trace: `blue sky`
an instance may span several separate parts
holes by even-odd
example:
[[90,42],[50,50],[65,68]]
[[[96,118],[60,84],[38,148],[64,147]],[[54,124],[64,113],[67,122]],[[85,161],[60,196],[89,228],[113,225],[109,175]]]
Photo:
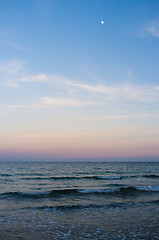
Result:
[[147,157],[159,157],[159,113],[158,109],[159,95],[159,2],[155,0],[132,0],[32,0],[22,1],[16,0],[0,1],[0,129],[1,133],[0,140],[0,156],[9,156],[20,157],[27,156],[31,158],[38,157],[51,159],[58,158],[76,158]]

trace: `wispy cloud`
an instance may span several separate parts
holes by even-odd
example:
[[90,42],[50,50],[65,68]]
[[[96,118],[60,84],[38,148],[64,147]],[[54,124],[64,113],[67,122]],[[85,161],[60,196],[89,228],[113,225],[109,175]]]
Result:
[[149,33],[153,36],[155,37],[159,37],[159,21],[153,21],[147,25],[144,29],[145,31]]
[[21,135],[21,137],[28,138],[43,138],[41,139],[48,138],[61,138],[59,139],[64,138],[73,137],[71,136],[62,135],[48,134],[23,134],[25,135]]
[[[44,86],[39,84],[45,84],[49,90],[49,92],[51,88],[53,95],[58,88],[59,98],[45,97],[40,100],[43,105],[48,105],[66,106],[80,106],[94,104],[94,99],[98,99],[99,95],[101,96],[100,98],[103,102],[108,101],[110,102],[119,101],[150,102],[159,101],[159,86],[147,85],[122,84],[118,85],[98,84],[89,84],[82,82],[78,82],[67,77],[55,74],[50,74],[40,73],[33,75],[28,75],[23,62],[15,59],[1,63],[0,64],[0,72],[1,82],[6,85],[13,88],[23,85],[23,87],[32,83],[36,83],[40,87]],[[89,93],[89,101],[87,101],[88,97],[88,91]],[[60,98],[63,94],[64,99]],[[73,98],[69,99],[70,95]],[[40,94],[38,98],[42,97]],[[73,99],[79,99],[78,101]]]
[[39,74],[35,75],[30,75],[20,78],[19,80],[23,82],[40,82],[38,83],[42,82],[47,83],[49,80],[48,76],[45,74]]
[[45,97],[41,98],[36,102],[29,105],[16,104],[12,105],[1,106],[1,108],[14,109],[40,109],[58,107],[78,107],[94,105],[98,104],[97,102],[93,101],[82,101],[73,99],[65,98],[58,98]]
[[19,74],[20,70],[22,70],[24,66],[23,62],[19,60],[15,59],[10,60],[6,61],[0,63],[0,72],[6,74],[10,75],[9,74],[13,75],[18,74]]
[[154,90],[159,90],[159,86],[154,86],[154,88],[153,86]]
[[51,74],[39,73],[32,75],[28,74],[28,72],[26,68],[26,65],[21,61],[17,59],[13,59],[1,62],[0,63],[0,77],[2,81],[3,79],[3,84],[4,84],[10,87],[20,86],[20,84],[27,83],[40,83],[53,84],[59,86],[66,85],[64,86],[69,85],[69,82],[70,80],[66,77],[59,75],[55,74]]
[[53,138],[58,139],[62,139],[75,138],[79,137],[88,136],[88,134],[93,136],[96,133],[92,132],[80,132],[70,133],[71,132],[64,134],[66,135],[62,134],[64,135],[58,134],[26,134],[20,135],[20,137],[25,138],[31,138],[46,139],[51,139],[49,138],[55,139]]
[[136,114],[120,115],[112,115],[102,116],[92,117],[94,116],[88,117],[83,117],[75,119],[77,120],[84,120],[88,121],[87,120],[89,121],[92,120],[90,121],[95,120],[95,121],[98,120],[114,120],[118,119],[116,120],[123,119],[138,119],[147,117],[151,117],[153,115],[144,113],[142,114]]
[[106,95],[104,96],[108,99],[106,100],[116,100],[120,99],[121,100],[126,100],[124,99],[130,100],[144,102],[151,102],[158,99],[159,97],[156,86],[150,87],[151,86],[134,85],[126,84],[118,86],[114,86],[98,85],[92,85],[84,84],[80,83],[82,84],[72,84],[76,87],[77,87],[96,93]]
[[96,104],[96,102],[86,101],[79,101],[72,99],[58,99],[49,97],[45,97],[41,99],[42,106],[43,105],[48,106],[71,106],[69,107],[73,106],[71,107],[80,106],[78,107],[83,106],[87,106]]
[[62,85],[60,84],[68,85],[70,81],[69,79],[60,75],[53,74],[51,75],[46,74],[42,73],[39,73],[35,75],[26,75],[23,77],[19,78],[19,82],[29,82],[27,83],[31,82],[40,83],[44,82],[43,83],[53,84],[60,85],[58,84]]
[[1,62],[0,63],[0,77],[2,84],[6,85],[7,86],[12,87],[14,88],[19,86],[18,79],[23,75],[25,70],[24,69],[24,65],[22,61],[16,59],[12,59],[7,61]]

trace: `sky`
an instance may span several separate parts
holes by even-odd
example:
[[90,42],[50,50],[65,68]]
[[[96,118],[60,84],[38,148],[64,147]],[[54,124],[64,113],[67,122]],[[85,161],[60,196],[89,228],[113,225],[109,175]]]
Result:
[[159,159],[159,17],[159,0],[152,0],[40,0],[6,0],[0,2],[0,161],[7,160],[31,160],[92,159],[111,159],[118,158],[122,159],[135,158]]

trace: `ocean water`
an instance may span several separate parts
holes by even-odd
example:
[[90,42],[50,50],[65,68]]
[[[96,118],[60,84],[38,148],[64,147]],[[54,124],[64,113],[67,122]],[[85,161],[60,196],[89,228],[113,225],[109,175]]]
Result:
[[122,163],[98,162],[76,163],[71,162],[69,163],[0,163],[0,239],[4,240],[25,239],[51,239],[69,239],[73,240],[84,239],[139,239],[159,239],[159,163],[147,162]]

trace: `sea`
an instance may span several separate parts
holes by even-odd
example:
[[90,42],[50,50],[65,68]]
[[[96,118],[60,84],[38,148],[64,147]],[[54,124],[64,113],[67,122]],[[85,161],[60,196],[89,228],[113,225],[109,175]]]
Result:
[[132,239],[143,239],[152,240],[159,239],[159,162],[11,162],[1,163],[0,164],[0,239],[3,240],[39,240],[43,239],[52,240],[58,240],[62,239],[77,240],[92,239],[97,240],[110,239],[121,240]]

